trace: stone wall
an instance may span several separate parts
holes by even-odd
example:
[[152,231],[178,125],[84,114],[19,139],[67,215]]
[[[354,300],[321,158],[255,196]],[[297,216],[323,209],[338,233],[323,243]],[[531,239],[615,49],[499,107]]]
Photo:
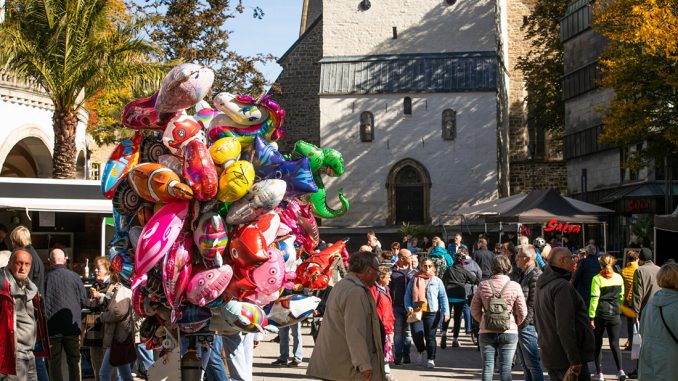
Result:
[[286,137],[279,142],[281,152],[289,152],[297,140],[302,139],[317,145],[320,145],[320,115],[318,94],[320,77],[320,65],[319,61],[322,57],[322,16],[320,16],[278,62],[284,69],[276,81],[280,86],[280,93],[274,95],[274,99],[285,109],[286,113],[284,128],[287,132]]
[[561,192],[563,195],[567,194],[567,177],[568,173],[565,161],[551,161],[535,160],[534,162],[530,161],[513,161],[511,164],[511,194],[515,194],[553,187]]

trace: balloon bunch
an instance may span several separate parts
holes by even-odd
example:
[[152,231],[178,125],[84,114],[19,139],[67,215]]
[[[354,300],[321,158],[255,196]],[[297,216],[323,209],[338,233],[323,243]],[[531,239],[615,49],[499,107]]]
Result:
[[[320,239],[314,216],[329,218],[339,217],[349,209],[348,202],[340,190],[341,209],[335,210],[328,206],[321,175],[340,176],[344,172],[342,155],[334,149],[323,149],[299,140],[290,155],[281,155],[275,142],[283,137],[284,110],[268,96],[258,97],[220,93],[213,98],[214,109],[203,99],[210,91],[214,77],[212,70],[193,64],[182,64],[172,69],[164,79],[159,90],[150,97],[135,100],[126,105],[121,116],[121,123],[134,131],[131,137],[120,142],[107,163],[102,178],[102,193],[113,201],[116,233],[109,246],[109,254],[123,281],[132,286],[134,312],[143,319],[140,333],[149,348],[168,349],[168,336],[175,326],[187,334],[203,330],[215,322],[221,331],[259,332],[295,323],[312,313],[319,303],[318,297],[298,295],[281,297],[282,289],[322,289],[327,287],[334,263],[347,256],[344,242],[340,241],[319,252],[314,252]],[[312,255],[298,266],[297,259],[303,250]],[[189,107],[195,110],[193,115],[188,114]]]

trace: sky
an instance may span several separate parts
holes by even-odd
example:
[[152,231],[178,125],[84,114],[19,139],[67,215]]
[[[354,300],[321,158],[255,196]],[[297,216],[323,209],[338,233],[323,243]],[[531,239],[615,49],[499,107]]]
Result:
[[[298,38],[303,0],[244,0],[243,4],[246,8],[242,14],[236,13],[236,17],[227,22],[226,28],[232,32],[229,38],[230,48],[239,54],[251,56],[260,53],[270,53],[280,58]],[[273,82],[282,69],[277,63],[273,62],[259,67],[269,82]],[[263,19],[253,18],[253,11],[256,6],[260,7],[264,13]]]

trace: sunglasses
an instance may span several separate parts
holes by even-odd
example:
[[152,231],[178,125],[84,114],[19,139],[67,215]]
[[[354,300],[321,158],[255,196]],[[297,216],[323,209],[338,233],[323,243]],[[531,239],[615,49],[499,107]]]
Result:
[[424,268],[432,268],[435,266],[430,264],[426,264],[421,266]]

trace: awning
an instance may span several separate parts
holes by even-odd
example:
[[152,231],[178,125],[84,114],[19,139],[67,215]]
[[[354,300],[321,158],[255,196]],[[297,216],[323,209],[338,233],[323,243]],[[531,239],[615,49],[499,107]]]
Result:
[[[612,190],[600,199],[600,203],[609,203],[624,198],[639,198],[660,197],[664,197],[664,189],[665,185],[661,183],[652,182],[654,183],[647,183],[637,184],[621,187],[615,190]],[[673,195],[678,195],[678,184],[673,183]]]
[[43,211],[62,212],[112,214],[112,202],[102,196],[100,182],[92,180],[65,180],[30,178],[0,178],[0,209],[13,209],[31,211]]

